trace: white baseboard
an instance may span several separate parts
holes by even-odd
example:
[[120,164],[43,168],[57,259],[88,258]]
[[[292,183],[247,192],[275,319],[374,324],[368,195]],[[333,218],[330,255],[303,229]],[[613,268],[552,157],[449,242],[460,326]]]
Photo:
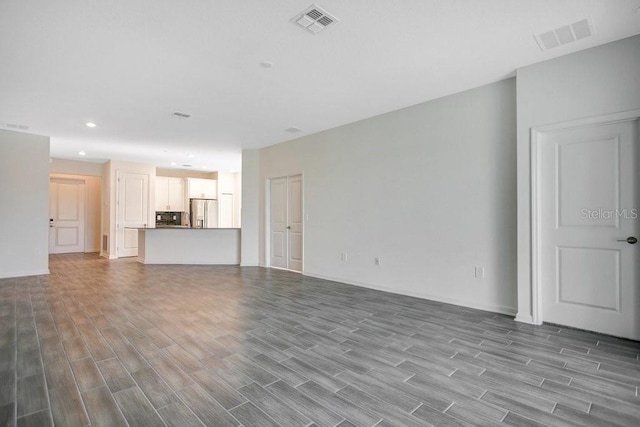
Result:
[[0,272],[0,278],[9,278],[26,277],[30,276],[49,275],[50,273],[49,269],[41,269],[39,270],[16,271],[12,272]]
[[519,312],[518,312],[514,320],[523,323],[530,324],[534,324],[532,315],[527,314],[523,314]]
[[344,283],[351,285],[402,295],[408,296],[455,305],[512,316],[515,316],[516,310],[513,308],[497,305],[480,304],[468,301],[456,299],[409,291],[393,289],[361,282],[350,281],[342,279],[306,271],[303,271],[304,275],[321,279]]
[[528,314],[524,314],[518,313],[515,318],[516,321],[523,323],[534,325],[541,325],[544,323],[540,321],[536,322],[534,321],[532,315]]
[[105,252],[100,252],[100,256],[111,260],[116,259],[118,258],[115,256],[113,256]]

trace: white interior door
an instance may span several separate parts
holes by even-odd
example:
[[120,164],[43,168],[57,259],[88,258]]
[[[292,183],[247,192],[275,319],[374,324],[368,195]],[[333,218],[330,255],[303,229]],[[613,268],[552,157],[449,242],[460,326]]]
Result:
[[303,265],[303,219],[302,196],[302,175],[272,179],[270,183],[270,266],[301,272]]
[[287,243],[287,178],[282,178],[272,179],[270,185],[270,267],[287,268],[287,251],[288,253]]
[[85,182],[81,180],[52,178],[50,181],[50,222],[49,245],[49,253],[55,254],[60,253],[67,253],[84,252],[85,248]]
[[138,252],[138,233],[137,228],[146,227],[148,222],[149,188],[149,175],[145,174],[125,172],[118,171],[117,213],[117,234],[118,238],[117,253],[117,257],[124,257],[137,256]]
[[302,271],[303,249],[303,224],[302,201],[302,175],[288,177],[288,257],[288,269],[300,272]]
[[640,280],[640,245],[627,243],[626,238],[640,238],[640,222],[637,217],[639,197],[638,148],[638,121],[622,122],[588,126],[546,133],[541,136],[540,157],[541,162],[540,197],[541,238],[539,255],[541,264],[542,314],[544,321],[640,340],[640,292],[637,288]]

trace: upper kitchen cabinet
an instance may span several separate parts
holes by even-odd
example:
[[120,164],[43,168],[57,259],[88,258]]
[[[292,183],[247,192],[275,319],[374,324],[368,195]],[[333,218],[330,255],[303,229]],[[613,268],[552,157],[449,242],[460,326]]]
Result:
[[217,199],[218,196],[217,191],[217,181],[211,179],[191,178],[187,178],[188,194],[188,198],[213,199]]
[[181,212],[186,211],[185,204],[185,179],[179,178],[156,176],[156,211],[168,211]]

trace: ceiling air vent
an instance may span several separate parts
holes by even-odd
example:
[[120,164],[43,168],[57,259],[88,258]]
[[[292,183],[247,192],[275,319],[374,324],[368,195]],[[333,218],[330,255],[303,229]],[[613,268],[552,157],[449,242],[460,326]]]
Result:
[[303,12],[293,17],[291,21],[308,31],[315,34],[323,30],[328,26],[338,21],[335,17],[325,11],[321,8],[314,4],[313,4]]
[[19,124],[11,123],[7,123],[4,125],[8,128],[12,129],[27,130],[29,129],[29,126]]
[[175,112],[171,114],[174,118],[183,119],[187,119],[191,117],[191,115],[189,114],[184,113],[180,112]]
[[290,127],[284,130],[287,132],[292,133],[297,133],[302,131],[302,129],[294,127]]
[[557,28],[555,30],[547,31],[538,35],[534,36],[539,46],[542,51],[548,50],[563,45],[588,37],[592,35],[591,25],[587,19],[585,19],[574,23]]

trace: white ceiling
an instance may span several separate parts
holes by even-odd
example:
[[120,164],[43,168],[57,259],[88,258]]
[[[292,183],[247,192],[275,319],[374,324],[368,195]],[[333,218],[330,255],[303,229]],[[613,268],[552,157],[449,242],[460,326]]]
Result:
[[[28,126],[28,132],[51,136],[51,157],[80,159],[78,151],[85,150],[87,160],[118,159],[152,163],[161,166],[192,164],[194,169],[229,171],[240,170],[240,149],[267,146],[513,76],[516,68],[640,33],[639,0],[317,0],[317,4],[340,20],[315,36],[289,21],[312,4],[312,0],[101,0],[1,0],[0,11],[0,127],[15,130],[14,125]],[[542,53],[533,35],[584,19],[590,19],[593,36]],[[182,120],[170,117],[176,111],[192,114],[190,119]],[[295,135],[284,131],[290,126],[304,129]],[[89,120],[98,124],[93,130],[84,125]],[[272,69],[260,66],[263,61],[273,62]]]

